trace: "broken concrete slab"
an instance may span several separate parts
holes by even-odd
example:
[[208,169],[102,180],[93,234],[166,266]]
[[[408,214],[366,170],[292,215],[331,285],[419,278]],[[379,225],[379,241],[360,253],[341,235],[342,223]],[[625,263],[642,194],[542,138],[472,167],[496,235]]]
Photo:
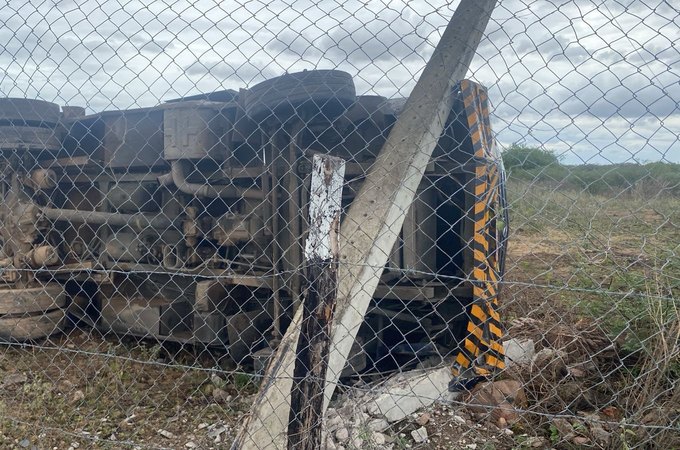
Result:
[[516,367],[525,367],[530,365],[536,352],[535,349],[535,344],[533,339],[514,339],[514,338],[503,342],[503,346],[505,351],[505,363],[507,368]]
[[438,401],[450,401],[454,394],[448,392],[449,381],[453,378],[449,367],[423,371],[413,371],[394,376],[366,396],[361,400],[369,414],[375,417],[383,417],[390,423],[402,420],[422,408],[428,407]]
[[423,443],[427,442],[428,438],[428,434],[426,429],[425,427],[421,427],[411,432],[411,435],[415,443],[420,444],[418,443]]

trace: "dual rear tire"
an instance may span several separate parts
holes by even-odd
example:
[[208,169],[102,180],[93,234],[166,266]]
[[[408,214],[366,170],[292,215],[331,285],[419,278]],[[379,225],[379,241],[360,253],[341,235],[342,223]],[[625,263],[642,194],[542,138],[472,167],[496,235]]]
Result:
[[63,286],[56,283],[49,283],[42,286],[22,289],[0,289],[0,341],[23,342],[48,337],[62,330],[65,324],[67,296]]

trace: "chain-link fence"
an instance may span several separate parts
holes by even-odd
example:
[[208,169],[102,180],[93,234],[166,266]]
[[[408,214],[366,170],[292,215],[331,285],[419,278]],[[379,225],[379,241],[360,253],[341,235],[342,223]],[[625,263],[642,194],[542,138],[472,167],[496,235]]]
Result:
[[341,1],[48,1],[40,3],[11,0],[0,6],[0,249],[0,445],[4,448],[136,448],[333,449],[680,448],[680,141],[680,50],[680,12],[673,2],[659,0]]

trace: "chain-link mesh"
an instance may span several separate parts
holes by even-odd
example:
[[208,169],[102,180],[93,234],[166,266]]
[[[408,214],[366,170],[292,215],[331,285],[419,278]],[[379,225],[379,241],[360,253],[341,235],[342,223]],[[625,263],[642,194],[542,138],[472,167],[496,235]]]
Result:
[[[680,448],[680,142],[679,10],[673,2],[658,0],[558,0],[444,1],[372,2],[54,1],[38,3],[11,0],[0,6],[0,194],[0,339],[0,445],[4,448],[318,448],[333,449]],[[460,5],[452,42],[444,31]],[[468,67],[456,41],[474,57]],[[494,9],[487,24],[483,17],[483,3]]]

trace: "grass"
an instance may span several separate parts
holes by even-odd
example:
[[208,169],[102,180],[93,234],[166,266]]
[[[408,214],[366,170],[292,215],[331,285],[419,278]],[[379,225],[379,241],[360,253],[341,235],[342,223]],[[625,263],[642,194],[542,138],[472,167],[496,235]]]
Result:
[[678,298],[680,291],[680,197],[659,195],[648,198],[633,196],[607,197],[586,192],[554,188],[548,185],[512,180],[509,185],[509,200],[511,211],[511,221],[514,231],[510,245],[510,257],[507,284],[526,283],[542,286],[545,293],[576,315],[606,319],[606,327],[613,336],[619,335],[625,328],[633,329],[629,339],[645,339],[650,333],[643,330],[648,322],[645,298],[649,296],[649,280],[653,279],[656,287],[653,296],[671,299]]
[[[250,385],[235,389],[233,381],[220,385],[235,397],[229,404],[218,403],[213,399],[210,391],[227,379],[226,375],[194,355],[183,355],[181,350],[175,355],[175,363],[158,363],[160,348],[132,343],[114,344],[95,335],[89,336],[79,330],[58,338],[37,348],[4,347],[0,359],[0,383],[11,374],[22,373],[28,377],[24,383],[3,388],[0,397],[0,448],[10,448],[25,440],[40,448],[68,448],[72,442],[79,442],[82,448],[122,448],[127,443],[143,443],[148,447],[181,448],[189,439],[202,446],[215,445],[204,431],[191,438],[185,435],[198,429],[200,424],[227,423],[233,429],[250,404],[250,394],[255,391]],[[168,430],[176,437],[170,439],[159,435],[158,430]],[[185,366],[181,361],[182,357],[193,360],[194,367]],[[70,347],[79,351],[63,352]]]
[[[595,193],[584,187],[512,177],[508,186],[513,234],[510,242],[503,305],[505,318],[533,317],[542,324],[545,337],[556,331],[576,337],[581,329],[605,333],[618,349],[608,362],[596,354],[582,354],[582,360],[596,362],[597,376],[580,382],[580,391],[600,394],[601,408],[610,405],[621,413],[622,426],[613,441],[619,448],[633,448],[637,445],[658,445],[662,448],[680,447],[680,430],[676,412],[680,394],[680,337],[678,333],[680,286],[680,196],[667,190],[636,189],[612,194],[606,191]],[[541,422],[546,436],[558,448],[570,448],[548,423]],[[559,383],[547,383],[541,396],[560,396]],[[570,408],[570,399],[562,399],[557,408]],[[536,412],[546,412],[540,402],[532,406]]]

